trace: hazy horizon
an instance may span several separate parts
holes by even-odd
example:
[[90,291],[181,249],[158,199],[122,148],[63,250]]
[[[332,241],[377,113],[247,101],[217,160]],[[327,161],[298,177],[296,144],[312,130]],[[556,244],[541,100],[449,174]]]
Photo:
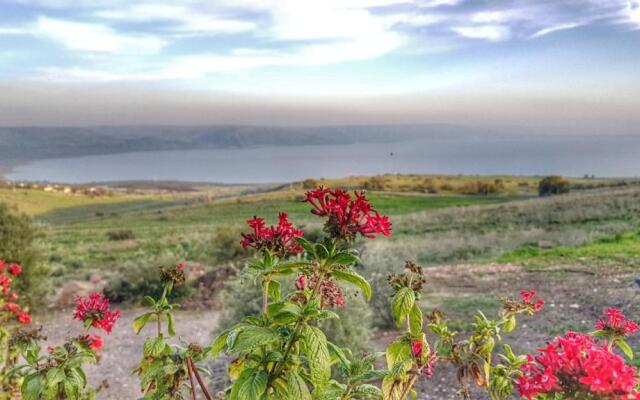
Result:
[[146,0],[133,3],[121,0],[6,0],[0,6],[0,126],[187,125],[237,124],[278,126],[360,124],[460,124],[480,127],[519,126],[537,133],[640,133],[640,73],[640,0],[485,1],[452,0],[234,1],[178,1]]

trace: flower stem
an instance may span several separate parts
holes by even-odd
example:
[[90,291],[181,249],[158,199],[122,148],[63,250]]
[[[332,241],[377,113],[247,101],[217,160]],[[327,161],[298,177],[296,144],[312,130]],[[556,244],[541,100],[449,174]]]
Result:
[[192,365],[190,361],[190,358],[187,358],[186,360],[189,377],[191,385],[192,396],[193,400],[197,400],[195,382],[193,372]]

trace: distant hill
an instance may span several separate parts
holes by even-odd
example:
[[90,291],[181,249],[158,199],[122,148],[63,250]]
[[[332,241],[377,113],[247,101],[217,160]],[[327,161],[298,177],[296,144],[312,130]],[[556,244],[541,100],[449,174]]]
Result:
[[175,127],[160,126],[149,127],[0,127],[0,164],[9,165],[17,162],[47,158],[145,151],[264,146],[311,145],[396,142],[421,138],[426,138],[435,140],[460,136],[471,138],[483,133],[475,129],[451,125],[434,125],[363,126],[285,127],[245,126]]

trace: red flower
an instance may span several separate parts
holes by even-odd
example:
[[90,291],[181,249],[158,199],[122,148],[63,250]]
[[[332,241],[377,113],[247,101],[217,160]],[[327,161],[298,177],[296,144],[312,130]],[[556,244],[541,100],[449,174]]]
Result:
[[109,300],[98,293],[89,294],[88,298],[77,297],[76,302],[76,310],[73,317],[86,323],[90,322],[90,326],[101,329],[110,334],[115,323],[120,316],[120,310],[111,311],[109,308]]
[[634,398],[640,394],[634,388],[640,381],[635,367],[626,365],[623,358],[610,351],[606,345],[601,345],[590,337],[585,335],[569,332],[564,337],[558,338],[539,351],[537,356],[528,356],[528,363],[522,367],[523,375],[518,378],[518,388],[521,395],[529,399],[533,398],[540,394],[546,394],[552,397],[557,394],[564,398],[594,398],[621,399]]
[[6,303],[4,306],[5,310],[15,314],[17,315],[18,314],[21,312],[21,309],[18,304],[12,303]]
[[13,263],[8,267],[8,269],[9,273],[16,277],[22,273],[22,269],[20,265]]
[[81,340],[83,340],[91,350],[97,351],[102,349],[104,345],[104,341],[102,337],[98,335],[86,335],[81,337]]
[[11,285],[12,281],[11,277],[4,275],[5,274],[0,274],[0,286],[2,289],[2,293],[5,295],[9,294],[10,290],[9,286]]
[[288,219],[288,215],[282,211],[279,215],[279,221],[277,226],[267,227],[263,218],[254,217],[253,219],[247,220],[247,224],[254,232],[242,233],[242,239],[241,243],[244,248],[248,247],[252,247],[258,250],[265,250],[270,251],[282,257],[297,254],[304,250],[294,239],[303,236],[303,231],[296,229]]
[[20,323],[26,325],[31,323],[32,321],[32,317],[27,313],[23,311],[22,311],[18,314],[17,318]]
[[626,319],[626,318],[619,309],[613,308],[608,308],[604,313],[605,318],[597,321],[596,324],[596,329],[606,331],[615,335],[621,336],[632,335],[639,331],[640,328],[636,322]]
[[422,357],[423,349],[423,341],[421,340],[413,340],[411,344],[411,350],[414,357],[418,359]]
[[341,189],[332,190],[321,187],[306,193],[306,202],[310,203],[313,207],[312,213],[322,217],[326,217],[325,231],[333,237],[352,241],[359,234],[368,238],[374,238],[379,234],[389,237],[391,233],[391,224],[388,217],[380,214],[372,206],[363,193],[354,192],[355,199],[348,193]]
[[532,312],[537,312],[541,310],[545,304],[543,300],[539,298],[535,299],[536,294],[535,290],[521,290],[520,292],[523,303],[525,306],[529,307]]
[[296,281],[295,285],[297,290],[304,290],[306,287],[306,276],[304,275],[300,275],[296,280]]

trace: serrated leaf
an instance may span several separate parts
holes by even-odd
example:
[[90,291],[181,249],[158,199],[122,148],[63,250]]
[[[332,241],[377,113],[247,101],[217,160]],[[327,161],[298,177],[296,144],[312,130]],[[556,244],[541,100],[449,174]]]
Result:
[[411,335],[418,336],[422,334],[423,322],[423,314],[418,304],[415,301],[409,314],[409,324]]
[[401,326],[404,321],[406,317],[409,313],[415,302],[415,294],[413,290],[409,288],[402,288],[394,295],[392,302],[392,312],[396,321],[397,327]]
[[331,374],[330,362],[331,362],[328,346],[325,334],[317,327],[307,325],[304,330],[303,336],[304,338],[304,346],[310,371],[310,378],[315,386],[321,386],[327,383]]
[[350,283],[358,287],[363,293],[364,297],[368,300],[370,299],[372,294],[372,290],[370,285],[368,281],[354,271],[343,271],[337,270],[332,273],[333,277],[338,280]]
[[311,394],[307,385],[305,381],[300,376],[295,370],[289,373],[287,381],[286,392],[287,390],[287,400],[312,400]]
[[255,326],[248,326],[241,329],[230,349],[231,351],[239,353],[245,353],[257,347],[275,343],[281,340],[281,337],[278,332],[273,329]]
[[246,369],[241,375],[238,380],[234,383],[232,391],[233,392],[232,397],[237,400],[256,400],[261,399],[267,388],[267,382],[268,378],[266,372],[262,370],[257,371],[254,369]]
[[21,387],[21,393],[24,400],[39,400],[42,387],[42,382],[39,373],[32,373],[34,374],[27,375],[24,380]]
[[144,355],[147,356],[156,357],[160,356],[164,352],[166,345],[165,340],[161,337],[153,337],[147,339],[144,344],[143,349]]
[[275,302],[279,302],[281,297],[281,286],[280,282],[274,280],[270,280],[272,281],[269,281],[268,290],[269,297]]

